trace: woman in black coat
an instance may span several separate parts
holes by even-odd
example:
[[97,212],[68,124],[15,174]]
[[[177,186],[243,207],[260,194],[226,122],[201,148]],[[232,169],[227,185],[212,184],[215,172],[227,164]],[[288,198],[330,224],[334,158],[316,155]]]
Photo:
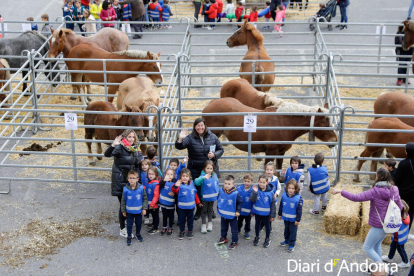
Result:
[[[406,148],[407,158],[401,161],[398,166],[395,176],[395,185],[398,187],[401,199],[406,201],[410,208],[409,207],[410,222],[409,229],[411,229],[412,224],[414,217],[414,142],[406,143]],[[414,236],[410,234],[408,239],[414,239]]]
[[[201,172],[202,171],[206,160],[212,160],[214,163],[214,170],[219,177],[219,169],[218,160],[223,154],[224,150],[217,136],[208,129],[203,118],[197,118],[193,125],[193,130],[191,134],[187,135],[188,129],[182,129],[180,133],[179,138],[175,143],[175,148],[179,150],[188,149],[188,168],[191,172],[193,180],[200,176]],[[201,208],[197,208],[195,219],[200,218]],[[199,195],[200,197],[200,186],[196,186]]]
[[[129,171],[132,170],[138,171],[138,165],[142,158],[142,154],[138,145],[138,138],[134,130],[130,129],[126,129],[121,135],[117,137],[108,149],[104,153],[104,157],[114,157],[114,162],[112,167],[111,188],[111,196],[117,196],[120,204],[122,199],[123,187],[128,183],[127,176]],[[126,237],[127,237],[125,226],[125,218],[119,208],[120,235]]]

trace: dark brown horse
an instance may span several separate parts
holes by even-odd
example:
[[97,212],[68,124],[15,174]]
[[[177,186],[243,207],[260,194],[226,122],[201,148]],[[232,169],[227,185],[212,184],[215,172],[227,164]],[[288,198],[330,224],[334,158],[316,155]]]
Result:
[[[75,46],[70,52],[68,58],[81,59],[85,59],[81,61],[67,61],[67,65],[70,70],[103,71],[103,62],[99,61],[89,61],[86,59],[107,59],[141,60],[143,59],[154,60],[149,62],[114,62],[106,61],[106,71],[135,71],[154,72],[161,73],[161,64],[156,61],[159,57],[160,53],[158,54],[142,51],[131,50],[111,53],[99,48],[95,43],[85,43]],[[87,80],[94,82],[99,82],[103,83],[105,80],[104,74],[100,73],[78,72],[70,73],[74,82],[82,82],[82,76],[85,75]],[[106,81],[108,84],[113,83],[120,83],[129,78],[136,77],[138,73],[122,73],[124,74],[106,73]],[[162,75],[158,74],[146,74],[154,83],[159,84],[163,81]],[[115,94],[118,90],[118,85],[108,85],[108,95]],[[79,93],[83,94],[83,89],[81,85],[76,85]],[[81,97],[82,104],[86,105],[85,97]],[[107,100],[112,103],[113,97],[111,97]]]
[[[271,60],[263,44],[264,38],[260,31],[250,24],[246,20],[241,28],[237,30],[234,34],[227,39],[227,46],[231,48],[236,46],[247,45],[248,46],[248,50],[243,60]],[[267,74],[255,75],[255,84],[274,84],[275,78],[275,73]],[[255,62],[255,72],[271,72],[275,71],[275,66],[273,62]],[[252,72],[252,63],[242,63],[239,72]],[[252,75],[241,75],[240,77],[247,80],[250,83],[252,83]],[[270,90],[270,87],[260,87],[259,85],[259,90],[265,92]]]
[[[8,70],[1,70],[0,73],[0,90],[4,85],[6,83],[2,81],[6,81],[10,79],[10,71]],[[0,68],[3,69],[7,68],[9,69],[10,67],[8,63],[5,59],[0,59]],[[4,94],[0,94],[0,104],[7,96]],[[8,103],[7,101],[4,103]],[[4,93],[4,90],[3,91]]]
[[[252,134],[252,141],[263,141],[263,143],[251,145],[251,153],[265,152],[266,155],[282,155],[293,146],[290,144],[266,144],[266,141],[294,141],[299,137],[310,131],[308,130],[259,130]],[[222,98],[211,101],[204,109],[203,113],[247,112],[275,112],[277,108],[269,107],[264,110],[255,109],[244,105],[239,101],[233,98]],[[257,116],[257,127],[309,127],[311,123],[311,116],[289,116],[283,115],[279,116],[271,115],[266,115],[262,116]],[[203,116],[208,127],[243,127],[244,116]],[[248,141],[248,133],[238,130],[212,130],[219,137],[224,133],[229,141]],[[333,130],[314,130],[315,136],[325,142],[337,142],[337,136]],[[324,116],[321,109],[318,109],[322,116],[315,116],[314,123],[314,127],[330,127],[330,121],[328,117]],[[240,150],[248,152],[248,144],[241,145],[235,144],[234,146]],[[276,159],[276,168],[281,170],[283,159]],[[266,158],[265,164],[273,159]]]
[[[406,21],[403,22],[404,26],[402,32],[403,30],[404,35],[402,43],[402,47],[404,51],[408,51],[409,48],[413,45],[414,45],[414,22],[406,20]],[[413,72],[414,74],[414,63],[412,68]],[[414,62],[414,52],[413,55],[412,59]]]
[[[126,127],[143,127],[144,117],[140,115],[133,114],[129,115],[96,114],[95,114],[85,114],[84,119],[84,125],[95,125],[95,128],[85,128],[85,139],[113,140],[118,136],[122,134]],[[86,109],[88,111],[116,112],[116,109],[112,103],[103,101],[96,101],[89,104]],[[143,112],[139,108],[132,106],[133,107],[127,106],[125,112],[139,113]],[[105,129],[99,128],[99,125],[116,126],[120,126],[120,129]],[[139,140],[144,140],[144,134],[143,130],[137,130],[136,132]],[[89,161],[89,165],[95,166],[96,164],[92,156],[88,156]],[[97,153],[101,155],[102,151],[101,143],[97,143]],[[89,154],[92,154],[91,142],[86,142]],[[98,157],[98,161],[103,158]]]
[[[412,130],[412,133],[379,132],[367,132],[365,140],[366,143],[373,143],[396,144],[405,144],[414,141],[414,127],[407,125],[397,118],[379,118],[372,121],[369,125],[369,129],[384,129],[407,130]],[[396,158],[406,158],[405,146],[401,147],[390,147],[382,146],[384,147],[374,146],[367,146],[364,150],[360,155],[360,157],[374,157],[379,158],[383,152],[384,148]],[[355,166],[354,171],[360,171],[363,164],[366,160],[358,160],[356,167]],[[371,161],[371,172],[375,172],[377,169],[377,161]],[[359,174],[355,174],[353,181],[360,183]],[[370,180],[375,180],[375,175],[370,175]]]

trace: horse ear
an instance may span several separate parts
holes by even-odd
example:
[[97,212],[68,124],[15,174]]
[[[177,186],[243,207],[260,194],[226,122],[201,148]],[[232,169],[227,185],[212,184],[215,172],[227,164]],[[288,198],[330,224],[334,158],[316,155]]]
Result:
[[63,34],[63,30],[59,30],[58,37],[61,38],[62,37],[64,33]]
[[157,55],[158,55],[159,58],[161,54],[161,53],[160,51]]
[[404,21],[403,23],[404,25],[402,31],[403,33],[408,27],[408,22],[410,21]]
[[319,113],[323,113],[322,109],[320,108],[319,107],[317,112]]
[[51,33],[53,36],[54,30],[51,26],[50,28]]
[[245,28],[248,23],[248,20],[246,19],[243,25]]
[[132,110],[132,108],[130,106],[126,105],[125,104],[125,108],[126,112],[131,112]]
[[324,108],[328,109],[329,107],[328,103],[325,103]]
[[147,52],[147,59],[152,59],[151,53],[148,51]]

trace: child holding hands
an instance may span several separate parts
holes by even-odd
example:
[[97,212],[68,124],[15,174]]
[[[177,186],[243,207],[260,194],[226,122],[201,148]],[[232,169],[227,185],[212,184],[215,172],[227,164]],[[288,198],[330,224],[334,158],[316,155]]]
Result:
[[[174,184],[174,169],[166,169],[164,180],[161,180],[159,184],[160,195],[159,198],[159,204],[161,208],[163,216],[163,228],[161,232],[162,236],[166,234],[168,235],[172,235],[173,231],[174,216],[175,204],[175,199],[174,194],[171,189]],[[167,222],[168,224],[168,231],[167,228]]]
[[313,209],[310,209],[309,212],[314,215],[319,215],[319,203],[322,198],[322,211],[326,210],[328,200],[327,195],[330,188],[328,172],[327,167],[322,165],[325,156],[321,153],[316,154],[314,159],[315,163],[308,170],[308,176],[307,181],[309,186],[309,190],[314,194],[314,200]]
[[148,204],[149,214],[151,214],[153,219],[153,224],[146,225],[152,227],[148,232],[147,232],[150,236],[159,232],[158,228],[159,226],[159,208],[158,204],[159,196],[159,184],[160,178],[158,172],[158,168],[152,166],[148,168],[147,176],[148,180],[147,181],[147,185],[145,186],[148,198]]
[[278,215],[279,220],[283,219],[285,227],[284,234],[285,240],[279,244],[282,246],[288,246],[288,252],[292,252],[294,251],[297,234],[298,226],[301,219],[302,214],[302,210],[303,200],[299,192],[299,187],[297,181],[294,179],[292,179],[287,182],[285,189],[285,192],[283,193],[279,208]]
[[243,221],[245,221],[245,228],[244,226],[245,234],[245,239],[248,240],[250,239],[251,222],[252,206],[252,202],[250,201],[250,197],[253,191],[252,186],[253,180],[253,176],[249,173],[243,177],[243,180],[244,184],[239,186],[238,191],[243,200],[242,207],[240,214],[238,218],[238,232],[241,233],[241,230],[243,225]]

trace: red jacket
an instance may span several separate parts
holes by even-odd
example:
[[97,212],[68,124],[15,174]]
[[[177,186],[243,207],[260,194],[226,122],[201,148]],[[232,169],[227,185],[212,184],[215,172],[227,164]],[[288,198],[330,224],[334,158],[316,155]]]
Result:
[[223,4],[222,0],[216,0],[216,2],[218,5],[217,13],[222,13],[223,8]]
[[245,14],[244,19],[249,18],[250,20],[249,19],[250,24],[252,22],[257,22],[258,14],[257,10],[256,12],[254,12],[249,15],[246,15]]
[[[101,20],[108,23],[103,23],[103,26],[106,27],[113,27],[114,25],[114,20],[116,19],[116,15],[115,11],[113,7],[111,7],[106,10],[102,9],[100,15]],[[109,17],[110,15],[111,19],[109,21]]]
[[81,0],[81,5],[83,5],[87,7],[89,7],[90,3],[90,1],[88,0]]
[[[179,189],[179,187],[176,187],[174,184],[174,187],[173,185],[171,189],[172,191],[172,192],[178,195]],[[201,203],[197,194],[196,195],[195,199],[196,205],[197,205]],[[188,185],[186,184],[181,184],[184,185]]]
[[[160,178],[154,180],[152,180],[147,183],[150,184],[151,184],[155,182],[158,184],[155,186],[153,198],[150,205],[153,209],[157,209],[158,208],[159,192],[159,185]],[[145,185],[144,188],[145,190]]]
[[241,16],[243,12],[243,6],[239,6],[241,7],[237,7],[235,11],[235,15],[238,20]]
[[218,6],[217,2],[211,5],[210,6],[209,10],[204,13],[208,14],[208,18],[211,19],[215,19],[217,16],[217,12]]

